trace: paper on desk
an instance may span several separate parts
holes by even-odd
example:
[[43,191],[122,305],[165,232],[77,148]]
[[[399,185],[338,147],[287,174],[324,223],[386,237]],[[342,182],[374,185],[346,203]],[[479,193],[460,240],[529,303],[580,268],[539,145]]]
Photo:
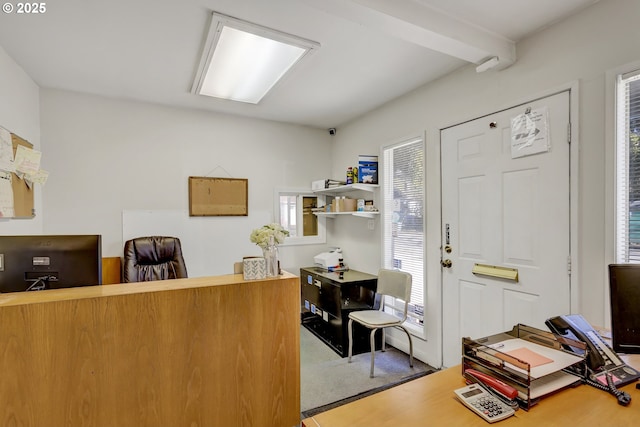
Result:
[[563,371],[558,371],[531,382],[529,389],[530,398],[534,399],[556,391],[580,381],[579,377]]
[[[524,348],[543,357],[551,360],[551,362],[535,366],[531,366],[530,373],[531,378],[536,379],[561,370],[582,360],[580,357],[561,351],[518,338],[510,339],[491,345],[492,348],[499,349],[500,352],[510,354],[510,352]],[[526,371],[505,361],[505,365],[519,372],[526,374]],[[531,363],[514,355],[517,358],[523,360],[531,365]]]
[[517,349],[506,352],[504,352],[508,354],[519,359],[528,363],[532,367],[536,367],[545,364],[549,363],[553,363],[553,360],[538,353],[526,347],[522,347]]

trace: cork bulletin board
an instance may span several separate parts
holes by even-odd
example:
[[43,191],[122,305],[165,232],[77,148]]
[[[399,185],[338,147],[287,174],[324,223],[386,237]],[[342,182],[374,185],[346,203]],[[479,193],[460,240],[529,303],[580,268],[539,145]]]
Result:
[[[14,218],[32,218],[35,216],[34,209],[34,190],[28,186],[24,180],[18,178],[14,172],[12,175],[12,184],[14,203]],[[33,145],[27,141],[12,133],[13,154],[15,156],[18,145],[22,145],[28,148],[33,148]]]
[[189,177],[189,216],[248,216],[248,179],[225,178],[215,177]]

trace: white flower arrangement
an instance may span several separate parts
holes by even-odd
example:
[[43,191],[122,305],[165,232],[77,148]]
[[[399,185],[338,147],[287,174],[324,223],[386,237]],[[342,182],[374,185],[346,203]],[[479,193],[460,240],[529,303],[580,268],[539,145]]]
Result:
[[273,236],[274,238],[274,243],[277,244],[283,243],[286,237],[289,236],[289,231],[285,229],[279,224],[275,223],[271,223],[263,226],[260,228],[253,230],[250,236],[250,241],[256,244],[262,248],[266,248],[268,246],[270,237]]

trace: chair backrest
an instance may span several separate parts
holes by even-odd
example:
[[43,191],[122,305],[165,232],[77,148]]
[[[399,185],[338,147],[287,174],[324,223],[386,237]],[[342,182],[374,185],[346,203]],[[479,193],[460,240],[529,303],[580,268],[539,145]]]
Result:
[[410,300],[412,284],[412,277],[410,273],[397,270],[384,269],[380,269],[378,273],[377,286],[377,293],[392,296],[400,299],[405,302],[405,311],[408,301]]
[[182,278],[187,278],[187,271],[182,252],[180,240],[176,237],[154,236],[148,237],[141,237],[129,240],[125,242],[124,253],[124,261],[123,276],[124,282],[136,282]]

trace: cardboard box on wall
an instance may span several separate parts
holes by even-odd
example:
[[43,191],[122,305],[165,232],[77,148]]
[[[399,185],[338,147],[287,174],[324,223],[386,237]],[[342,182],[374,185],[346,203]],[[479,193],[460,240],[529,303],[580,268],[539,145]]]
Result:
[[368,184],[378,184],[378,157],[370,155],[359,155],[358,174],[358,182]]
[[357,200],[355,199],[345,198],[343,201],[343,210],[346,212],[352,211],[356,211],[357,204]]

